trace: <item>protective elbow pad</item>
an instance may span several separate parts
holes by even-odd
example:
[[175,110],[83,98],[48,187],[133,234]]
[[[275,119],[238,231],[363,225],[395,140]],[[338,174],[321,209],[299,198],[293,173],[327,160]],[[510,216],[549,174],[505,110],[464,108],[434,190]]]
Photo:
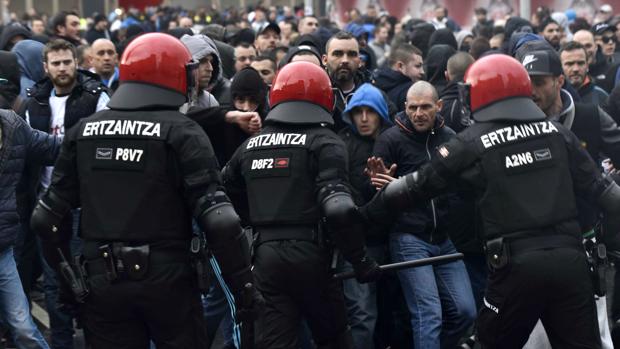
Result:
[[198,223],[205,233],[207,243],[209,247],[220,267],[222,275],[230,289],[234,293],[241,291],[245,284],[253,281],[250,269],[250,244],[241,227],[239,218],[230,202],[220,202],[206,209],[198,218]]
[[421,187],[426,183],[433,185],[443,185],[443,180],[435,178],[436,173],[431,166],[426,166],[418,171],[408,174],[393,181],[388,184],[383,192],[384,198],[383,198],[389,209],[398,210],[403,210],[411,207],[417,204],[424,204],[430,197],[423,192]]
[[345,192],[336,192],[329,195],[323,199],[322,206],[323,213],[329,230],[332,234],[333,238],[340,249],[344,256],[350,263],[355,264],[362,260],[366,254],[365,246],[363,218],[349,194]]
[[33,231],[39,235],[42,239],[57,242],[65,240],[67,237],[60,234],[65,233],[60,227],[65,216],[70,209],[69,203],[58,196],[51,191],[48,191],[38,202],[33,211],[30,221],[30,226]]

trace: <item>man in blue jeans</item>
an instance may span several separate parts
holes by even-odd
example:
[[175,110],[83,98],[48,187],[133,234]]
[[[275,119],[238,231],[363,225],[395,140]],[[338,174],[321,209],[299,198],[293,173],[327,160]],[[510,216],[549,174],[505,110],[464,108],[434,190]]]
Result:
[[[467,272],[462,261],[436,266],[429,266],[400,270],[398,274],[410,313],[414,344],[416,349],[454,348],[462,334],[472,323],[476,315],[476,309]],[[382,159],[388,167],[397,164],[396,177],[418,170],[421,165],[430,161],[436,147],[454,136],[454,132],[444,125],[443,119],[437,114],[443,105],[434,87],[427,82],[421,81],[414,84],[407,93],[405,111],[396,115],[395,120],[396,125],[385,131],[378,137],[373,151],[375,156]],[[451,220],[450,209],[459,199],[453,194],[447,194],[429,201],[424,207],[411,209],[399,215],[391,231],[389,245],[392,262],[400,262],[449,254],[457,252],[447,235]],[[389,182],[391,178],[382,162],[381,167],[371,168],[373,185],[380,187]]]
[[43,132],[32,130],[25,121],[12,111],[6,110],[0,110],[0,256],[0,320],[9,327],[15,344],[20,349],[41,348],[48,349],[49,347],[31,318],[29,305],[18,274],[13,253],[13,245],[18,232],[20,231],[19,220],[17,212],[15,191],[23,170],[26,156],[30,161],[45,164],[52,164],[58,153],[60,142],[55,136],[50,136]]

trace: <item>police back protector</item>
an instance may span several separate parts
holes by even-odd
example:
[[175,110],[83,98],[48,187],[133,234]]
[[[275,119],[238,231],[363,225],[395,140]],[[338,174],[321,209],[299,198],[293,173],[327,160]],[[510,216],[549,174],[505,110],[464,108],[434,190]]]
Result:
[[485,175],[486,189],[480,198],[479,204],[487,239],[514,233],[551,229],[557,224],[576,217],[576,207],[565,139],[559,129],[560,125],[549,121],[536,121],[524,123],[480,123],[465,131],[473,139],[481,160],[481,168]]
[[246,141],[242,146],[243,155],[241,162],[241,171],[246,183],[251,223],[255,225],[289,224],[294,225],[298,224],[309,225],[315,224],[319,221],[320,213],[318,209],[316,187],[315,181],[317,176],[316,159],[312,158],[310,147],[318,136],[329,133],[333,135],[331,131],[318,127],[307,128],[279,125],[272,127],[268,127],[259,134]]
[[82,208],[82,235],[84,239],[128,241],[155,241],[163,239],[189,239],[191,232],[191,218],[183,196],[181,177],[176,166],[177,160],[169,141],[175,121],[185,119],[183,115],[175,111],[132,111],[101,111],[80,124],[77,146],[77,158]]

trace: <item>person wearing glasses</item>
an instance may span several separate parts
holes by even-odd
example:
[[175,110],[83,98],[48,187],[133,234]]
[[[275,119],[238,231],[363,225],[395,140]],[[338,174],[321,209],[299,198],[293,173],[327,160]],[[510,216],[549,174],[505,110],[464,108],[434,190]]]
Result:
[[616,62],[618,59],[614,55],[617,43],[615,32],[617,27],[612,26],[607,23],[599,23],[592,28],[592,32],[594,36],[595,42],[600,47],[603,54],[609,61],[614,62],[614,57]]

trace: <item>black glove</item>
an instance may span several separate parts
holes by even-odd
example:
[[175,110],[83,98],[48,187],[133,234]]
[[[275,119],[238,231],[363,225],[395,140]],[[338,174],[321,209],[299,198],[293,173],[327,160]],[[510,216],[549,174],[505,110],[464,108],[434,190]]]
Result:
[[382,272],[379,266],[375,260],[368,257],[366,257],[359,262],[353,265],[353,266],[357,281],[360,283],[367,283],[377,281],[381,276]]
[[253,322],[257,319],[258,315],[264,308],[265,301],[260,292],[253,286],[244,288],[238,295],[235,295],[235,304],[236,306],[235,319],[237,323]]

